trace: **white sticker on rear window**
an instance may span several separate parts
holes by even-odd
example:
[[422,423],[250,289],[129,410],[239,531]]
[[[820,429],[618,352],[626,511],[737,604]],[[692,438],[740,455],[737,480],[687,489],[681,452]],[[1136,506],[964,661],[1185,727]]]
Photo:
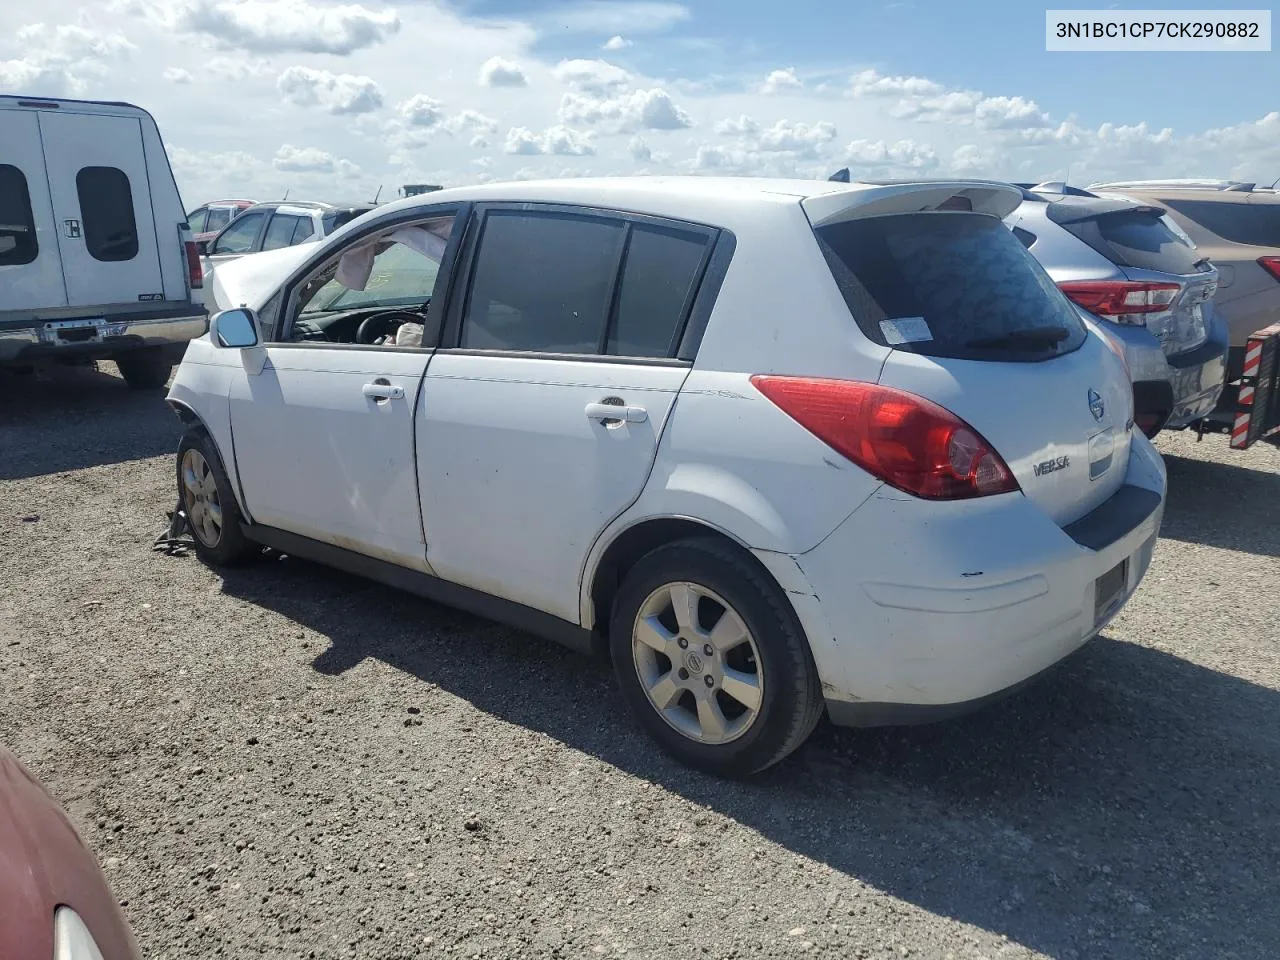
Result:
[[904,317],[906,318],[885,319],[880,322],[880,326],[887,343],[891,345],[932,341],[933,335],[924,317]]

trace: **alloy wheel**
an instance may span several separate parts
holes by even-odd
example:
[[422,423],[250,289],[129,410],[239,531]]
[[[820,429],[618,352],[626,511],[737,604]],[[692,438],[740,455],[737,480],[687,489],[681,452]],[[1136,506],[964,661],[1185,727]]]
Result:
[[723,598],[702,585],[681,581],[666,584],[653,591],[640,607],[632,629],[632,654],[637,673],[649,702],[668,724],[693,741],[711,745],[724,744],[743,736],[758,719],[762,706],[765,680],[756,642],[742,617]]

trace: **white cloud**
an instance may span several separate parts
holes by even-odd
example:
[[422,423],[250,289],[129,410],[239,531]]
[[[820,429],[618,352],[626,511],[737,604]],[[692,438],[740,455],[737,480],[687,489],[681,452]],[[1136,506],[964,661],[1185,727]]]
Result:
[[625,70],[604,60],[573,59],[561,61],[554,69],[554,75],[558,80],[576,90],[602,97],[626,88],[632,84],[632,76]]
[[937,167],[937,158],[933,148],[910,139],[903,139],[896,141],[858,139],[851,142],[844,148],[843,161],[851,166],[851,172],[855,179],[860,176],[858,168],[869,168],[878,175],[882,175],[887,171],[919,172]]
[[636,130],[676,130],[691,127],[694,123],[689,114],[673,100],[665,90],[655,89],[637,90],[612,98],[603,98],[581,94],[567,93],[562,97],[559,113],[562,122],[610,125],[618,132],[628,132]]
[[416,95],[411,98],[399,104],[397,109],[404,121],[412,126],[431,128],[438,125],[444,117],[443,105],[440,101],[425,95]]
[[83,96],[108,72],[111,65],[127,59],[138,48],[123,34],[88,29],[77,24],[49,25],[38,23],[22,26],[13,33],[11,46],[23,55],[9,60],[0,59],[0,91],[42,96]]
[[728,118],[717,122],[714,129],[717,134],[728,136],[744,136],[756,134],[759,130],[759,124],[749,116],[742,114],[736,119]]
[[481,133],[494,132],[498,129],[498,122],[494,119],[473,109],[465,109],[444,121],[442,125],[445,129],[454,134],[476,131]]
[[620,35],[614,35],[603,45],[602,49],[609,51],[619,51],[633,45],[631,41],[626,39]]
[[785,69],[777,69],[768,74],[759,91],[766,95],[774,95],[786,91],[793,91],[803,87],[803,82],[798,78],[794,67],[789,67]]
[[851,91],[854,96],[924,96],[940,93],[943,89],[939,84],[921,77],[907,76],[886,76],[873,69],[868,69],[855,74],[851,79]]
[[[489,146],[489,141],[484,135],[478,134],[469,141],[469,146],[474,149],[487,149]],[[484,157],[479,159],[488,160],[491,158]]]
[[616,34],[624,31],[635,34],[664,32],[690,19],[691,11],[686,5],[672,2],[648,2],[644,0],[610,0],[606,3],[595,0],[579,0],[553,9],[544,15],[547,26],[561,30],[576,33]]
[[277,79],[277,88],[289,103],[299,106],[308,107],[317,106],[329,113],[337,115],[352,115],[372,112],[384,105],[382,88],[371,77],[346,74],[337,74],[295,65],[286,69]]
[[633,136],[629,142],[628,149],[632,157],[638,162],[648,163],[652,160],[653,154],[651,149],[645,141],[639,136]]
[[517,127],[509,130],[503,148],[503,152],[511,155],[530,156],[540,155],[581,156],[591,155],[597,152],[589,134],[582,133],[563,126],[554,126],[539,135],[524,127]]
[[264,60],[251,61],[239,58],[220,56],[214,56],[201,65],[201,71],[210,73],[223,80],[240,81],[270,73],[270,66]]
[[303,0],[149,0],[140,0],[134,4],[177,30],[209,36],[222,46],[260,52],[295,52],[344,56],[384,42],[399,32],[402,23],[394,10],[375,11],[358,4],[319,5]]
[[344,178],[351,178],[360,175],[360,168],[348,160],[336,157],[328,152],[315,148],[296,148],[288,144],[280,146],[272,162],[275,169],[288,173],[334,174]]
[[806,157],[816,157],[818,149],[834,140],[837,134],[836,128],[832,123],[823,121],[813,124],[780,120],[772,127],[766,129],[760,133],[758,149],[765,152],[777,152],[790,151]]
[[954,150],[951,157],[950,170],[956,174],[972,175],[981,173],[991,166],[991,160],[978,146],[971,144],[964,144]]
[[480,69],[479,81],[482,86],[489,87],[519,87],[526,86],[528,82],[526,75],[518,63],[495,56],[486,61]]
[[178,84],[191,84],[193,81],[193,76],[188,70],[181,68],[168,68],[163,72],[162,76],[165,81]]

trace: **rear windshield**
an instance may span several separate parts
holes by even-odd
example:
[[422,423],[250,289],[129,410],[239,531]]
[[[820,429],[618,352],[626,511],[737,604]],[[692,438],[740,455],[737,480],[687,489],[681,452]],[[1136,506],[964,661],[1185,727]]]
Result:
[[1197,264],[1205,258],[1167,225],[1160,213],[1153,211],[1122,211],[1105,214],[1089,219],[1059,224],[1065,229],[1119,266],[1183,275],[1195,274],[1201,269]]
[[977,360],[1040,361],[1078,349],[1088,334],[1077,313],[1036,260],[997,218],[967,213],[912,213],[853,220],[816,229],[820,244],[852,314],[864,333],[876,343],[925,355]]
[[1231,242],[1255,246],[1280,247],[1280,203],[1229,203],[1199,200],[1170,200],[1163,202],[1169,207],[1218,236]]

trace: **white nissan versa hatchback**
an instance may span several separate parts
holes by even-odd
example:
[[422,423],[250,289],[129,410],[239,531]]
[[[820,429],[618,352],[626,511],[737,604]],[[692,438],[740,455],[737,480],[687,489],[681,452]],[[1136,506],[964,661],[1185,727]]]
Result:
[[270,546],[505,621],[585,650],[608,645],[625,700],[649,734],[683,762],[723,775],[745,775],[776,763],[803,742],[824,710],[837,725],[872,725],[929,720],[960,712],[1033,677],[1084,644],[1118,612],[1147,571],[1164,509],[1163,461],[1132,423],[1132,389],[1118,349],[1087,323],[1001,221],[1023,200],[1016,187],[979,180],[882,184],[694,178],[636,178],[480,185],[401,200],[362,217],[320,243],[246,258],[216,272],[220,312],[183,360],[168,398],[189,428],[177,452],[177,485],[202,558],[227,565]]

